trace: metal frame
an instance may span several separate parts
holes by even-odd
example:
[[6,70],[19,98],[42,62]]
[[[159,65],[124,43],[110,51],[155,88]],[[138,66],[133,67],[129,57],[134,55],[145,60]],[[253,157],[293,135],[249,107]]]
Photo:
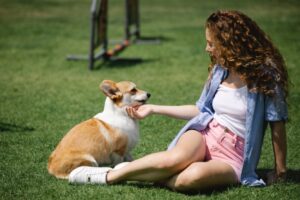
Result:
[[[90,43],[89,54],[88,56],[76,55],[69,55],[67,56],[67,60],[86,60],[90,61],[88,66],[91,71],[94,67],[94,64],[96,60],[105,59],[107,59],[108,43],[107,31],[108,25],[108,0],[92,0],[91,11],[90,9],[91,14],[90,21]],[[97,49],[99,49],[99,52],[96,52]]]
[[[132,36],[135,36],[137,38],[141,37],[140,36],[140,26],[139,5],[139,1],[137,0],[125,0],[125,11],[126,15],[125,28],[125,38],[128,40],[130,40]],[[133,26],[134,30],[132,32],[132,28]]]
[[[107,56],[106,56],[108,48],[108,39],[107,35],[108,21],[108,0],[101,0],[99,4],[97,0],[93,0],[91,8],[91,19],[90,42],[89,63],[89,69],[92,70],[94,65],[94,62],[102,58],[106,59]],[[96,51],[97,48],[101,48],[97,54]],[[98,7],[97,2],[99,5]]]
[[[88,56],[76,55],[68,55],[66,60],[88,60],[89,62],[88,68],[91,70],[94,68],[95,61],[100,60],[108,61],[112,60],[113,61],[118,60],[117,55],[125,49],[132,43],[159,43],[160,41],[154,38],[149,38],[141,37],[140,30],[139,0],[125,0],[125,37],[122,42],[118,44],[112,49],[108,51],[108,37],[107,33],[108,29],[108,0],[92,0],[91,10],[90,27],[90,43],[89,54]],[[135,61],[133,60],[140,61],[141,59],[136,58],[128,59],[128,60]]]
[[126,40],[131,41],[136,44],[158,44],[160,43],[160,39],[156,37],[149,37],[141,36],[140,23],[140,12],[139,8],[140,8],[139,4],[139,0],[125,0],[125,11],[126,15],[125,28],[125,36]]

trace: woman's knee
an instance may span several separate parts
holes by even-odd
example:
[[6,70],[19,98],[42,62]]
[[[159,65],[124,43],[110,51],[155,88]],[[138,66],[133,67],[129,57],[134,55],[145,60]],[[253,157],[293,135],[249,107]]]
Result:
[[192,163],[194,162],[203,160],[205,155],[205,143],[200,133],[196,131],[191,130],[187,132],[180,138],[180,139],[177,144],[174,148],[166,152],[166,155],[165,155],[163,160],[161,160],[160,164],[157,165],[158,168],[163,169],[170,170],[176,172],[181,171]]
[[185,191],[192,191],[197,190],[197,191],[212,187],[216,187],[228,185],[233,185],[237,183],[236,176],[232,168],[225,163],[210,161],[212,162],[199,162],[193,163],[183,171],[173,180],[173,189],[184,192]]
[[207,177],[207,174],[200,168],[198,167],[196,163],[192,163],[187,169],[188,169],[179,174],[176,178],[173,185],[173,189],[180,192],[189,191],[191,191],[197,189],[197,190],[203,188],[203,187],[205,184],[205,177]]

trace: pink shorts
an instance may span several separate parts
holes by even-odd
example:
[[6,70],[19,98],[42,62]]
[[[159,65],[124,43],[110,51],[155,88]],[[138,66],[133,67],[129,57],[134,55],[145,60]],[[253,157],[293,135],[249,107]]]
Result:
[[206,154],[205,161],[212,160],[218,160],[228,164],[233,168],[236,174],[238,182],[240,180],[243,163],[244,143],[243,138],[235,134],[229,130],[225,127],[221,125],[214,119],[210,122],[208,126],[205,130],[201,131],[205,139],[206,143]]

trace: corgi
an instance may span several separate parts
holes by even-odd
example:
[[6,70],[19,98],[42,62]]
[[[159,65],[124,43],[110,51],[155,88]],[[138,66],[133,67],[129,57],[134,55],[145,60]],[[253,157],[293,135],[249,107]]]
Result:
[[137,143],[139,138],[139,132],[138,121],[132,118],[127,114],[126,109],[127,106],[138,106],[146,103],[151,95],[145,91],[138,89],[134,83],[127,81],[117,82],[117,83],[110,80],[104,80],[99,86],[101,91],[107,96],[106,98],[103,112],[99,113],[92,118],[86,121],[80,123],[71,129],[63,138],[51,154],[48,160],[48,172],[58,178],[67,179],[70,172],[74,169],[80,166],[98,166],[111,165],[113,166],[121,162],[133,160],[130,153]]

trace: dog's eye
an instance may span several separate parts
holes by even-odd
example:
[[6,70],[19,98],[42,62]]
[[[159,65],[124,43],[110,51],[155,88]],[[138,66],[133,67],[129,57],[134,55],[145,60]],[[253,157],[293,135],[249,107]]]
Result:
[[130,92],[131,94],[135,94],[137,91],[137,89],[135,88],[131,89]]

